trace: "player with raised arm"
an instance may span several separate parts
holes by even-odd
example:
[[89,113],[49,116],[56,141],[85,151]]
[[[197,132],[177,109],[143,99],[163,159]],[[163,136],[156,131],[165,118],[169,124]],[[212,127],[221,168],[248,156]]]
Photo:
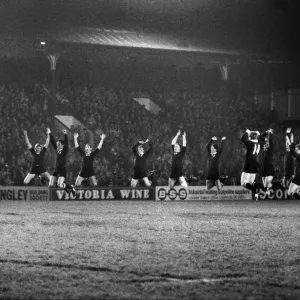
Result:
[[273,129],[269,129],[263,134],[261,136],[263,140],[262,159],[262,179],[264,188],[266,191],[267,195],[270,195],[270,190],[272,187],[272,182],[275,172],[273,164],[273,154],[274,150],[273,139]]
[[169,179],[169,186],[170,188],[174,187],[178,180],[180,185],[186,188],[188,187],[188,185],[184,176],[183,167],[183,161],[186,151],[186,134],[187,133],[183,132],[182,137],[182,145],[180,145],[177,141],[181,133],[180,129],[173,139],[171,143],[172,151],[172,160],[171,173]]
[[[131,187],[136,187],[138,183],[139,180],[142,179],[147,187],[151,186],[151,182],[149,181],[147,167],[147,159],[151,153],[152,151],[152,145],[149,141],[149,139],[148,139],[144,141],[140,141],[133,146],[132,145],[132,150],[135,157],[134,174],[132,179],[131,180]],[[147,151],[145,153],[144,145],[147,144],[148,142],[149,147]]]
[[67,171],[66,172],[66,167],[68,148],[68,141],[67,130],[62,130],[62,131],[64,135],[64,139],[60,139],[56,142],[51,132],[50,133],[50,141],[56,153],[56,160],[55,169],[51,177],[49,182],[49,186],[51,187],[55,186],[56,183],[59,188],[64,188],[68,194],[71,190],[73,195],[75,195],[75,190],[73,186],[65,183]]
[[246,148],[246,154],[244,164],[243,171],[241,175],[241,185],[250,190],[255,194],[255,199],[258,200],[258,193],[257,189],[261,186],[255,182],[256,175],[259,166],[258,161],[258,154],[259,156],[261,146],[258,140],[259,135],[260,135],[259,131],[250,131],[248,128],[240,140],[245,144]]
[[40,176],[45,179],[50,180],[50,175],[46,170],[44,166],[44,157],[50,142],[50,132],[51,132],[49,128],[47,128],[47,132],[46,130],[47,136],[46,142],[43,147],[41,144],[35,144],[34,149],[32,146],[29,140],[28,135],[26,129],[24,132],[25,137],[25,141],[31,154],[34,158],[31,170],[26,176],[24,180],[24,184],[29,184],[32,179],[36,176]]
[[294,142],[294,138],[292,132],[291,133],[291,128],[287,128],[285,141],[286,143],[286,150],[284,160],[284,176],[282,184],[285,189],[288,189],[290,184],[293,179],[295,171],[295,166],[294,157],[291,152],[290,149],[290,143],[292,143]]
[[216,186],[219,193],[222,188],[226,179],[229,177],[225,176],[220,177],[219,172],[219,159],[222,153],[223,149],[223,141],[226,140],[226,137],[222,137],[221,142],[221,146],[219,147],[216,143],[215,145],[214,141],[217,141],[217,137],[213,136],[211,139],[206,145],[206,149],[208,154],[207,167],[207,171],[206,186],[207,190],[209,190]]
[[295,199],[300,199],[300,144],[296,145],[295,144],[292,139],[291,136],[287,136],[287,145],[289,146],[291,154],[295,157],[297,162],[296,169],[296,173],[289,186],[288,193],[288,195]]
[[92,150],[91,146],[88,144],[85,145],[85,151],[82,150],[79,145],[78,140],[79,134],[75,132],[74,137],[74,141],[76,150],[77,150],[83,159],[82,163],[82,167],[80,172],[76,180],[75,185],[76,187],[80,186],[85,179],[90,179],[93,185],[93,186],[97,186],[97,181],[94,174],[93,165],[94,159],[95,157],[102,147],[104,139],[106,138],[106,134],[101,134],[100,137],[100,141],[96,149]]

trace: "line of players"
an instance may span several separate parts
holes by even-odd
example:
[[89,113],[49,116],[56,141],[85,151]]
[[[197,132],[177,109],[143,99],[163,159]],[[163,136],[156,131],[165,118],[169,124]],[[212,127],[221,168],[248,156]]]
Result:
[[[94,174],[93,165],[94,159],[102,147],[106,135],[101,133],[99,145],[93,151],[89,144],[85,145],[84,152],[80,147],[78,141],[79,133],[74,133],[74,141],[75,147],[82,158],[82,164],[80,172],[75,182],[75,186],[66,183],[66,165],[68,149],[68,144],[67,131],[63,129],[64,139],[60,139],[56,142],[49,128],[46,129],[47,139],[45,145],[36,144],[33,148],[28,138],[27,131],[24,131],[25,139],[27,145],[34,159],[31,170],[25,178],[24,183],[27,184],[36,176],[40,176],[49,180],[49,187],[57,186],[75,194],[75,187],[80,187],[83,181],[89,179],[93,186],[97,186],[97,181]],[[273,132],[272,128],[261,134],[257,131],[251,131],[247,129],[240,140],[246,145],[246,152],[242,175],[241,176],[241,185],[250,190],[255,194],[255,198],[258,199],[258,193],[259,189],[264,189],[268,195],[272,186],[272,182],[274,175],[274,167],[272,162],[274,149],[273,142]],[[296,199],[300,199],[300,170],[294,175],[294,156],[300,163],[300,144],[295,146],[293,135],[288,127],[286,135],[285,175],[283,181],[283,186],[288,189],[288,195]],[[192,176],[188,178],[184,176],[183,162],[186,151],[186,133],[180,129],[171,142],[172,154],[172,159],[171,170],[169,178],[169,187],[173,187],[177,184],[187,188],[188,184],[195,178]],[[219,146],[216,142],[218,137],[212,137],[210,141],[206,144],[206,148],[208,156],[207,161],[207,167],[206,186],[208,190],[216,186],[218,192],[220,192],[228,176],[220,176],[219,169],[219,160],[223,150],[223,143],[227,137],[222,138]],[[149,174],[147,166],[147,160],[153,149],[152,143],[148,139],[144,141],[140,141],[133,145],[132,150],[135,157],[135,163],[131,183],[131,187],[136,187],[141,179],[147,187],[152,185],[153,172]],[[50,142],[56,153],[56,158],[55,169],[51,176],[46,170],[43,162],[45,154]],[[262,183],[255,181],[257,172],[261,166]],[[182,134],[182,144],[178,143],[178,138]],[[262,158],[260,163],[258,158],[261,151]]]

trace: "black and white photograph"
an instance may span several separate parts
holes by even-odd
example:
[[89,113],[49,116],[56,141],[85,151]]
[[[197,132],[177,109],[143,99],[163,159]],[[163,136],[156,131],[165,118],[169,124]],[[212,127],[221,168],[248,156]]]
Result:
[[0,0],[0,300],[80,299],[233,300],[300,300],[300,30],[300,0]]

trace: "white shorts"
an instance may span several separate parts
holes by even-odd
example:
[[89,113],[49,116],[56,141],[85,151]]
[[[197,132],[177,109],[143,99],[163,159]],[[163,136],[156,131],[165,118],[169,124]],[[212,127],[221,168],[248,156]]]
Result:
[[253,184],[255,180],[256,176],[256,173],[247,173],[243,172],[241,176],[241,185],[243,186],[247,184],[248,183]]

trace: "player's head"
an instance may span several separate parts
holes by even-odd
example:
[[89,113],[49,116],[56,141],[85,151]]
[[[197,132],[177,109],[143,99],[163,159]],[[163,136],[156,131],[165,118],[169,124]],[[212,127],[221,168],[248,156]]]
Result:
[[181,145],[178,143],[177,142],[174,146],[174,153],[179,153],[181,150]]
[[143,146],[139,146],[137,150],[139,156],[143,156],[144,154],[144,150]]
[[85,147],[85,153],[86,155],[90,155],[92,150],[91,146],[88,144],[86,144]]
[[216,154],[218,152],[219,148],[220,147],[216,144],[212,144],[211,147],[211,154]]
[[250,136],[250,140],[256,140],[258,136],[256,132],[251,132]]
[[63,149],[64,145],[64,141],[62,140],[58,140],[57,143],[57,149],[59,150]]
[[34,149],[37,154],[39,154],[41,152],[42,148],[41,144],[37,143],[37,145],[36,143]]

